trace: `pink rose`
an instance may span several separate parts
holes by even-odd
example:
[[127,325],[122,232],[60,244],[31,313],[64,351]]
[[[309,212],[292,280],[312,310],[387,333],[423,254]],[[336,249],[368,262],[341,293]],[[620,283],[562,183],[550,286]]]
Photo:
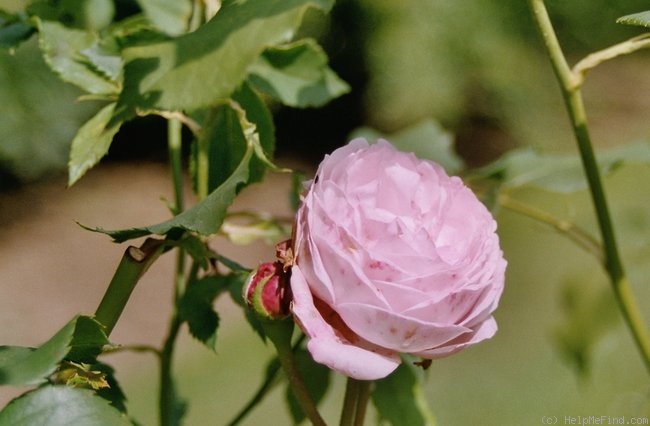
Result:
[[355,139],[323,160],[302,201],[296,220],[294,242],[294,265],[291,272],[292,308],[296,320],[309,339],[308,349],[316,361],[355,379],[370,380],[386,377],[400,364],[400,352],[428,359],[444,357],[493,336],[497,328],[492,313],[496,308],[503,289],[506,264],[495,232],[496,224],[490,213],[458,177],[449,177],[439,165],[396,150],[391,144],[382,140],[370,147],[364,139]]

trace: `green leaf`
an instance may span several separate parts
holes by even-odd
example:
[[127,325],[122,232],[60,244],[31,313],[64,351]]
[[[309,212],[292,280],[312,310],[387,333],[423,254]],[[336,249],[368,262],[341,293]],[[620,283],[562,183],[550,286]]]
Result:
[[650,27],[650,11],[641,12],[624,16],[617,19],[616,22],[620,24],[632,25],[637,26]]
[[414,371],[415,367],[403,362],[392,374],[385,378],[376,381],[371,397],[381,419],[395,426],[407,425],[412,426],[436,426],[436,421],[427,404],[418,378]]
[[[314,403],[318,405],[324,397],[330,385],[331,370],[322,364],[314,362],[311,356],[306,350],[301,349],[294,352],[297,367],[302,377],[307,390]],[[305,420],[306,416],[299,404],[290,386],[286,387],[285,396],[294,424],[298,424]]]
[[77,361],[91,361],[108,341],[100,324],[88,317],[78,316],[67,324],[51,338],[37,349],[4,346],[0,348],[0,384],[9,385],[32,385],[41,383],[56,370],[57,366],[63,359],[67,358]]
[[[266,106],[252,89],[245,84],[233,94],[233,100],[237,103],[228,103],[211,110],[203,126],[200,138],[196,140],[192,152],[194,186],[198,188],[198,171],[197,166],[200,156],[207,152],[208,174],[208,191],[212,191],[219,186],[234,172],[246,151],[247,143],[245,131],[257,132],[262,150],[267,157],[273,154],[275,146],[274,128],[271,115]],[[249,166],[249,178],[247,184],[258,182],[262,180],[267,166],[259,157],[252,156]],[[245,116],[242,111],[242,107],[245,111]]]
[[[554,192],[565,193],[571,193],[587,188],[587,184],[579,155],[566,155],[544,154],[530,148],[526,148],[509,152],[494,163],[478,170],[476,174],[483,177],[488,177],[497,179],[503,188],[514,188],[529,185]],[[606,176],[625,164],[650,163],[650,145],[646,142],[639,142],[597,153],[597,160],[602,174]]]
[[245,78],[247,70],[267,46],[287,41],[299,26],[303,14],[309,5],[325,9],[331,6],[332,0],[251,0],[247,1],[225,0],[216,16],[196,31],[165,42],[125,49],[123,53],[126,63],[124,73],[124,86],[115,115],[128,117],[134,114],[136,109],[194,110],[212,105],[229,97]]
[[58,74],[62,80],[76,85],[91,94],[116,94],[119,90],[119,85],[96,72],[86,63],[87,59],[81,52],[92,47],[97,41],[96,36],[92,33],[80,30],[67,28],[58,22],[53,22],[36,19],[37,27],[39,31],[39,44],[46,62],[54,72]]
[[258,89],[279,100],[284,104],[295,107],[318,107],[343,94],[349,92],[349,86],[334,73],[328,66],[328,57],[322,49],[314,40],[306,39],[285,46],[268,48],[249,69],[249,81]]
[[219,324],[219,317],[213,308],[213,303],[217,296],[228,291],[231,280],[230,274],[226,276],[208,276],[190,284],[178,303],[178,310],[180,318],[188,323],[189,330],[191,335],[203,343],[212,350],[216,350],[216,343],[217,331]]
[[74,388],[63,386],[45,386],[25,394],[9,403],[0,413],[0,426],[66,426],[73,425],[96,426],[123,426],[132,424],[125,415],[113,407],[104,399],[95,395],[91,390]]
[[350,137],[364,137],[371,143],[380,138],[388,140],[391,143],[398,149],[405,152],[412,152],[419,158],[431,160],[439,164],[451,175],[456,174],[463,169],[464,165],[463,161],[454,151],[452,135],[447,132],[436,122],[432,120],[426,120],[390,135],[385,135],[371,128],[362,128],[355,130]]
[[27,21],[24,15],[20,14],[13,15],[1,10],[0,11],[0,48],[11,49],[15,48],[22,42],[30,38],[35,31],[34,27]]
[[560,305],[564,314],[553,330],[554,343],[563,355],[576,369],[579,374],[585,376],[590,372],[592,354],[595,346],[606,333],[612,330],[619,320],[618,312],[615,301],[609,288],[600,288],[596,289],[592,286],[585,285],[585,277],[576,277],[565,282],[561,289]]
[[91,168],[95,166],[108,151],[114,136],[119,130],[121,123],[114,123],[108,126],[114,111],[115,103],[111,103],[102,109],[79,129],[71,145],[70,156],[68,166],[68,185],[71,186],[76,182]]
[[146,15],[159,30],[167,34],[174,36],[179,35],[187,31],[188,27],[188,23],[192,12],[192,3],[188,0],[137,0]]
[[239,163],[227,179],[215,189],[203,200],[194,206],[171,219],[156,225],[113,231],[104,230],[100,228],[85,228],[94,231],[109,235],[117,242],[122,242],[130,239],[153,234],[163,235],[172,232],[179,234],[185,231],[195,232],[202,235],[210,235],[218,232],[225,218],[228,207],[232,204],[238,190],[250,181],[250,166],[253,155],[268,168],[280,170],[268,160],[260,144],[259,136],[255,126],[246,119],[245,112],[236,104],[230,104],[237,116],[246,144],[245,151]]

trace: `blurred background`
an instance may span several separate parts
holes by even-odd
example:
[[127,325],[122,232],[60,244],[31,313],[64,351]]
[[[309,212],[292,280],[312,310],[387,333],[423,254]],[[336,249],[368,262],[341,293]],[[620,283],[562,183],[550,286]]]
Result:
[[[277,163],[311,173],[324,154],[347,142],[348,136],[358,127],[371,127],[390,135],[427,120],[435,120],[452,135],[457,153],[472,167],[485,164],[511,149],[530,145],[550,154],[576,152],[559,90],[532,25],[526,2],[519,0],[405,0],[339,0],[328,18],[315,14],[306,17],[303,32],[317,37],[329,53],[331,66],[352,88],[350,93],[319,109],[274,108],[277,138]],[[124,125],[103,162],[73,187],[67,190],[65,173],[69,144],[78,127],[100,107],[97,103],[77,101],[77,89],[58,80],[43,63],[33,39],[12,53],[0,52],[0,221],[3,231],[0,252],[0,344],[37,345],[49,337],[75,314],[93,312],[126,246],[114,245],[107,237],[82,230],[75,222],[112,229],[153,223],[167,218],[167,210],[160,197],[173,197],[166,162],[165,122],[159,118],[140,119]],[[493,340],[431,365],[424,391],[441,425],[540,425],[542,416],[573,416],[650,417],[649,379],[614,303],[607,279],[595,260],[560,235],[528,219],[505,210],[496,212],[503,249],[509,262],[506,290],[496,315],[500,330]],[[218,301],[222,322],[216,355],[185,335],[180,343],[176,371],[181,395],[190,403],[186,425],[226,424],[256,387],[272,353],[249,329],[240,312],[226,299]],[[602,65],[588,75],[584,93],[594,141],[601,150],[647,139],[650,128],[650,56],[643,51]],[[650,168],[646,165],[624,165],[606,181],[624,260],[646,320],[650,319],[650,195]],[[555,0],[546,3],[570,62],[642,32],[639,28],[614,24],[617,17],[647,9],[647,1]],[[112,338],[121,343],[162,343],[171,306],[172,258],[164,258],[151,269],[138,287]],[[113,365],[129,399],[130,413],[144,425],[155,424],[157,365],[151,354],[120,354],[105,358]],[[533,188],[521,188],[515,196],[597,233],[588,193],[556,194]],[[287,176],[270,175],[264,183],[246,189],[234,208],[252,208],[283,215],[290,214],[288,195],[291,183]],[[249,266],[273,257],[273,248],[262,243],[241,248],[216,239],[215,248]],[[269,415],[278,416],[274,424],[290,424],[282,400],[283,389],[278,388],[244,424],[268,424]],[[326,418],[336,424],[344,382],[337,379],[324,404]],[[118,0],[117,14],[138,11],[134,1]],[[0,406],[19,391],[0,388]],[[0,9],[20,8],[20,1],[0,0]]]

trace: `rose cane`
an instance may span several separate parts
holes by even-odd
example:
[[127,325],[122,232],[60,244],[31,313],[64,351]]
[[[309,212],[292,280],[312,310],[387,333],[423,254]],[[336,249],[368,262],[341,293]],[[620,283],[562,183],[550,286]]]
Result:
[[278,354],[279,359],[301,408],[313,424],[324,426],[325,424],[305,387],[296,365],[291,346],[291,339],[293,331],[293,320],[289,317],[290,311],[289,307],[290,301],[289,273],[285,270],[282,262],[260,264],[257,270],[252,272],[243,290],[243,295],[247,304],[256,315],[265,334],[274,345]]
[[495,232],[496,223],[489,212],[458,177],[449,177],[439,165],[399,151],[384,140],[370,146],[364,139],[356,139],[325,157],[302,199],[295,224],[291,284],[293,296],[292,309],[296,320],[309,339],[307,347],[314,360],[355,379],[372,380],[386,377],[400,364],[400,354],[408,354],[426,359],[444,357],[493,336],[497,328],[492,312],[496,309],[503,287],[506,264]]

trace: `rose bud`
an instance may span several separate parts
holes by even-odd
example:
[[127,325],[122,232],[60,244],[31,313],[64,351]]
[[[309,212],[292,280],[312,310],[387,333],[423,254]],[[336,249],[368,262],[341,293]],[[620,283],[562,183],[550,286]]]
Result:
[[244,287],[244,298],[249,306],[260,316],[271,319],[278,319],[283,318],[289,315],[290,291],[288,284],[288,273],[284,271],[282,263],[278,262],[272,263],[268,262],[260,264],[256,271],[251,274],[247,283]]
[[439,165],[396,150],[391,144],[382,140],[372,146],[362,139],[356,139],[325,157],[319,167],[315,179],[309,183],[296,217],[291,282],[293,300],[292,309],[296,321],[309,339],[307,347],[314,360],[350,377],[362,380],[373,380],[387,376],[400,364],[400,353],[426,359],[442,358],[493,336],[497,329],[492,313],[497,307],[503,288],[506,265],[496,232],[496,222],[485,207],[458,177],[449,177]]

